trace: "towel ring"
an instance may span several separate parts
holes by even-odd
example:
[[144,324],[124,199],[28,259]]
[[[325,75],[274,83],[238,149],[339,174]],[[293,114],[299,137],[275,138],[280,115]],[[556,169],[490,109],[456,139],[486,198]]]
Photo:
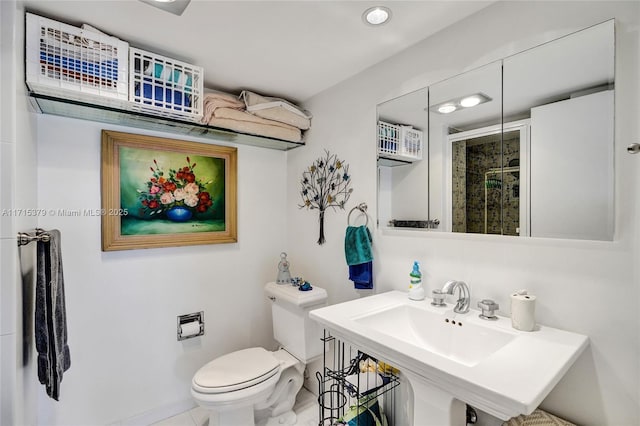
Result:
[[350,218],[352,213],[356,210],[358,210],[365,215],[366,222],[364,226],[368,226],[368,216],[366,212],[367,211],[367,207],[366,203],[361,203],[356,206],[349,211],[347,222],[348,220],[348,223],[349,227],[351,223]]

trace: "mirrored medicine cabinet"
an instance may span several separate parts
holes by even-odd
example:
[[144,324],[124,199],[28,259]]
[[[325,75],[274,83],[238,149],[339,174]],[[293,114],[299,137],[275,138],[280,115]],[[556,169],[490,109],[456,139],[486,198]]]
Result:
[[610,20],[445,80],[378,105],[377,139],[378,159],[378,223],[381,228],[415,229],[444,232],[598,240],[612,240],[614,229],[614,71],[615,53],[614,20]]

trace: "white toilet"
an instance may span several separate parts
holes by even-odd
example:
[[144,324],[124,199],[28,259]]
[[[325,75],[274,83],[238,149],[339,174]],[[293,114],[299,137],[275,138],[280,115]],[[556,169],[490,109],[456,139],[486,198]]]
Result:
[[198,405],[210,411],[209,426],[292,425],[296,423],[296,415],[292,410],[296,396],[302,385],[305,365],[322,354],[323,348],[321,326],[308,318],[309,311],[327,305],[327,294],[325,290],[315,286],[310,291],[299,291],[297,287],[287,284],[267,283],[265,291],[272,304],[273,328],[275,339],[282,347],[274,352],[258,347],[241,350],[221,356],[202,367],[193,377],[191,393]]

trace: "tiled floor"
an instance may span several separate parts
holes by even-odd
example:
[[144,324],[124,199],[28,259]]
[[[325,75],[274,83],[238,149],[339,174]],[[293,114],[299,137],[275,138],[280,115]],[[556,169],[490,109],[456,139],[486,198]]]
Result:
[[208,426],[208,416],[206,411],[200,407],[197,407],[193,409],[174,416],[153,424],[153,426]]
[[[293,409],[297,415],[297,425],[302,426],[318,426],[318,407],[315,396],[303,388],[296,399],[296,404]],[[172,417],[153,424],[152,426],[208,426],[208,412],[199,406],[193,409]]]

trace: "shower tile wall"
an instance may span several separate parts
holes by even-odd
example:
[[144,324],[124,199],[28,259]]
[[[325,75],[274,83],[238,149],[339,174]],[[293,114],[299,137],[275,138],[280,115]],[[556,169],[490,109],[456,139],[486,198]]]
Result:
[[[500,140],[489,142],[467,146],[467,171],[466,175],[467,185],[466,189],[467,207],[466,211],[467,217],[467,232],[474,233],[501,234],[501,213],[500,209],[501,199],[501,192],[499,188],[486,188],[486,213],[487,228],[485,233],[485,173],[488,169],[501,166],[500,153]],[[500,175],[493,175],[489,177],[496,180]]]
[[[453,143],[453,223],[452,228],[454,232],[518,235],[519,219],[519,174],[515,172],[489,174],[485,184],[485,173],[490,169],[502,166],[499,136],[489,136]],[[504,134],[504,163],[505,167],[513,160],[519,159],[519,139],[516,131]],[[487,220],[485,233],[485,186],[487,205]],[[504,218],[504,225],[500,222]]]
[[452,179],[453,202],[452,221],[452,232],[467,232],[466,196],[466,141],[460,141],[452,144],[452,162],[453,166]]
[[[519,193],[520,177],[519,170],[512,172],[507,172],[503,174],[503,206],[503,234],[516,236],[519,235],[520,203]],[[520,152],[520,145],[519,132],[504,133],[504,144],[503,161],[504,167],[511,166],[515,160],[519,166]]]

